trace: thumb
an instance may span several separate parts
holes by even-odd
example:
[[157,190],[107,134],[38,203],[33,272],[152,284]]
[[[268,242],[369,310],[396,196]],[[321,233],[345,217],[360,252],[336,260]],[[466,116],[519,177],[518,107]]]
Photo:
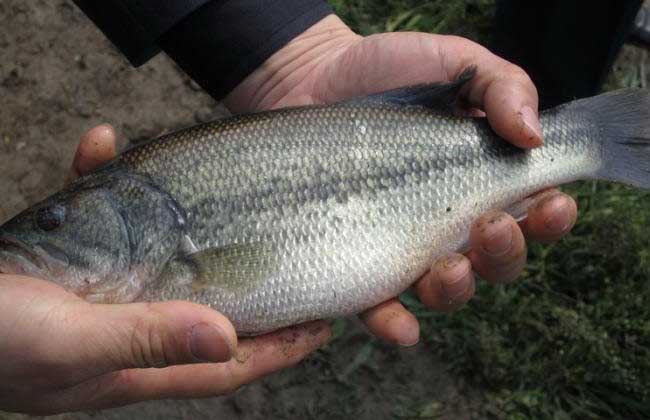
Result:
[[234,327],[224,316],[207,307],[187,302],[173,301],[174,302],[100,305],[92,305],[91,315],[85,318],[79,331],[87,337],[94,337],[87,341],[86,354],[88,365],[97,367],[100,373],[123,369],[135,368],[164,367],[172,365],[203,362],[224,362],[230,360],[237,346],[237,339]]
[[82,136],[76,151],[70,172],[68,175],[68,181],[71,181],[80,176],[86,175],[94,170],[98,167],[108,162],[116,156],[118,148],[116,131],[110,124],[102,124],[89,130]]

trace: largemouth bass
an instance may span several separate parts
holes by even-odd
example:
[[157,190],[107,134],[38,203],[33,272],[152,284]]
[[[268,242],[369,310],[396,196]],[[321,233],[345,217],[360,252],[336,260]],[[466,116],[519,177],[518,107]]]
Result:
[[619,91],[567,104],[541,114],[545,146],[526,152],[497,137],[484,119],[456,117],[442,110],[472,76],[470,70],[455,82],[406,88],[332,105],[302,107],[237,116],[180,131],[128,150],[112,162],[17,216],[0,228],[0,272],[26,274],[52,281],[92,302],[121,302],[181,299],[206,304],[228,316],[240,334],[257,334],[304,321],[356,313],[401,293],[429,268],[436,256],[465,247],[472,221],[487,210],[508,208],[533,193],[550,186],[582,179],[605,179],[650,189],[650,94],[646,91]]

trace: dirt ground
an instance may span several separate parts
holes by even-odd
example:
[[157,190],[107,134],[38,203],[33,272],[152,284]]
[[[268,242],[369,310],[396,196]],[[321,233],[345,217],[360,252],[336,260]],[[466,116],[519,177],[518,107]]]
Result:
[[[225,110],[203,93],[163,54],[138,69],[132,68],[74,5],[68,0],[44,1],[1,0],[0,5],[0,166],[0,223],[24,208],[61,187],[79,137],[87,129],[101,122],[112,122],[124,139],[136,140],[152,137],[167,131],[216,118],[225,114]],[[448,374],[426,345],[399,350],[372,339],[354,322],[338,324],[346,329],[332,344],[296,367],[249,386],[230,396],[205,400],[149,402],[117,409],[57,416],[61,419],[198,418],[240,419],[293,418],[355,418],[362,419],[413,418],[468,418],[481,398],[478,392],[465,389],[457,379]],[[22,417],[0,412],[0,419],[13,419]]]

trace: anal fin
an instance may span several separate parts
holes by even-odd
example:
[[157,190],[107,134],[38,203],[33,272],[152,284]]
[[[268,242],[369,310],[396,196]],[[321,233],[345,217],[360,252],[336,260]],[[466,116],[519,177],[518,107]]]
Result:
[[[504,208],[503,211],[512,216],[518,224],[528,218],[528,210],[546,197],[551,196],[557,193],[556,191],[548,190],[527,197],[512,204]],[[468,252],[471,248],[468,235],[468,237],[457,247],[456,252],[463,253]]]
[[557,192],[553,190],[547,190],[535,194],[531,196],[525,198],[505,208],[504,211],[509,214],[518,222],[525,220],[528,216],[528,210],[536,204],[540,202],[546,198],[551,196],[557,194]]

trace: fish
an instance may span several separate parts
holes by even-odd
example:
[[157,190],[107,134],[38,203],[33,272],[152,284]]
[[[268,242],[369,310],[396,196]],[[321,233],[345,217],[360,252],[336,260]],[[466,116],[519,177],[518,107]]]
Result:
[[438,256],[466,248],[471,224],[480,214],[497,209],[513,212],[533,193],[554,185],[580,180],[607,180],[645,189],[650,188],[650,93],[645,90],[621,90],[573,101],[539,114],[546,144],[533,150],[521,150],[495,135],[485,118],[461,117],[451,111],[462,89],[477,71],[471,67],[453,82],[411,86],[328,105],[313,105],[233,116],[173,133],[130,148],[109,163],[26,210],[0,227],[0,272],[28,275],[50,281],[91,302],[116,303],[147,301],[185,300],[207,305],[228,317],[240,335],[256,335],[306,321],[356,314],[401,293],[428,270]]

